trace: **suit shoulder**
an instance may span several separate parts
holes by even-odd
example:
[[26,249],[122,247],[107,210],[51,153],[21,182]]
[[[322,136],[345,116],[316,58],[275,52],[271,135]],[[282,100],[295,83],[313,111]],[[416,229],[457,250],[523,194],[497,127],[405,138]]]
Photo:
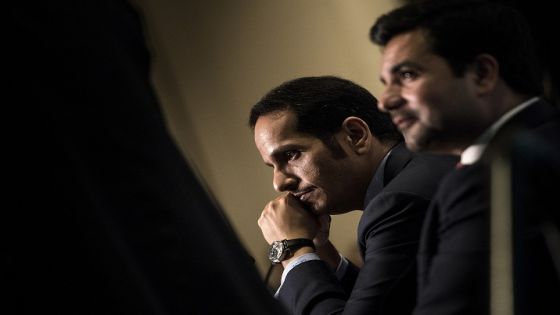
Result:
[[458,156],[427,154],[422,153],[420,154],[415,154],[406,166],[388,183],[384,190],[386,192],[406,192],[419,195],[425,198],[431,199],[443,177],[453,169],[458,161]]

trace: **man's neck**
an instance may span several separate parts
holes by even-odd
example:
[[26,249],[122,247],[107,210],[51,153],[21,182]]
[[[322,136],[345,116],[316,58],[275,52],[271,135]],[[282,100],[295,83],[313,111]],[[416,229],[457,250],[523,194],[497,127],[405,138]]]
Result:
[[534,97],[523,101],[510,109],[499,117],[468,147],[461,153],[461,163],[465,165],[472,164],[478,161],[484,152],[488,144],[501,127],[521,111],[537,101],[539,97]]

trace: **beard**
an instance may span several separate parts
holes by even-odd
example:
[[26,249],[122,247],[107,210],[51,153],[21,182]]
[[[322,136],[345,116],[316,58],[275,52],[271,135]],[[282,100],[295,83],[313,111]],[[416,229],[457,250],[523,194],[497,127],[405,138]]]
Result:
[[472,125],[457,123],[454,128],[437,128],[432,126],[418,125],[415,130],[409,130],[403,133],[407,147],[412,151],[417,152],[424,152],[448,154],[460,155],[463,150],[475,140],[477,135]]
[[445,133],[440,129],[423,125],[419,122],[418,125],[412,130],[403,131],[403,133],[407,147],[412,151],[417,152],[422,152],[426,151],[431,152],[442,152],[446,151],[448,145],[446,145],[447,141],[447,137]]

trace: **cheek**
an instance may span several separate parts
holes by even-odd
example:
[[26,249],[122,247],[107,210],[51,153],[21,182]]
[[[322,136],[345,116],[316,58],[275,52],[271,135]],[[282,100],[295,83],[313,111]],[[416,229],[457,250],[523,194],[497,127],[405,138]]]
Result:
[[317,187],[327,192],[333,190],[328,187],[334,187],[339,182],[342,165],[342,161],[332,157],[332,152],[322,145],[319,149],[311,151],[309,153],[305,158],[300,161],[300,173],[302,181],[307,182],[307,184]]
[[320,161],[316,161],[311,159],[306,159],[300,161],[299,165],[295,171],[295,172],[301,180],[315,186],[322,173],[321,168]]
[[431,126],[439,126],[441,122],[440,120],[442,111],[446,109],[446,101],[441,93],[440,93],[435,89],[425,89],[420,92],[417,96],[414,109],[417,114],[418,118],[425,124]]
[[424,106],[420,108],[419,113],[420,121],[421,121],[426,125],[430,126],[439,125],[439,113],[437,109],[433,107],[428,106]]
[[323,156],[309,162],[304,169],[307,181],[314,186],[318,187],[326,193],[332,193],[333,187],[337,185],[341,181],[340,174],[341,172],[339,163],[338,163],[328,156]]
[[426,104],[430,102],[433,98],[430,92],[430,89],[428,89],[423,85],[416,86],[412,86],[407,88],[403,93],[403,97],[406,101],[406,108],[411,111],[418,115],[422,112],[426,110]]
[[351,172],[347,164],[346,167],[342,161],[332,160],[328,159],[330,160],[322,161],[327,163],[324,163],[317,166],[320,166],[316,169],[315,178],[317,183],[328,195],[343,193],[348,184],[346,176]]

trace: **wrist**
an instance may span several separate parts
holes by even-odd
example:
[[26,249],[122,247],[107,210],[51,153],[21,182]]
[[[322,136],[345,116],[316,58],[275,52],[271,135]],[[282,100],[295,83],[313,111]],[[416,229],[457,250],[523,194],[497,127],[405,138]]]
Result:
[[303,238],[297,238],[295,239],[286,239],[272,242],[271,246],[270,246],[268,255],[271,262],[275,264],[279,263],[292,258],[300,256],[306,253],[312,252],[315,250],[315,246],[312,240]]
[[324,245],[317,248],[317,253],[321,259],[321,260],[325,261],[330,268],[333,272],[337,269],[340,263],[341,259],[340,254],[334,246],[330,241],[327,241]]
[[283,266],[284,267],[285,267],[290,263],[295,260],[299,257],[305,254],[312,253],[316,252],[315,251],[311,246],[304,246],[294,251],[290,257],[286,259],[281,262]]

